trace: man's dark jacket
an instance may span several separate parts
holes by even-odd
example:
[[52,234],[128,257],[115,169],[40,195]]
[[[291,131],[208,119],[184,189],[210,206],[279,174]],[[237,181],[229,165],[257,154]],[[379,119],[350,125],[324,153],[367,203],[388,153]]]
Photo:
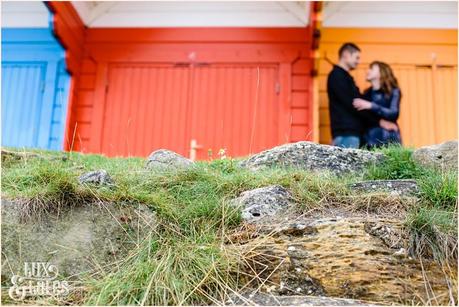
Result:
[[362,135],[366,126],[372,124],[373,126],[378,119],[367,111],[357,111],[352,104],[354,98],[360,98],[361,96],[353,78],[347,71],[339,66],[335,65],[330,73],[329,72],[327,83],[327,89],[329,101],[329,107],[331,126],[332,137],[351,135],[360,136]]

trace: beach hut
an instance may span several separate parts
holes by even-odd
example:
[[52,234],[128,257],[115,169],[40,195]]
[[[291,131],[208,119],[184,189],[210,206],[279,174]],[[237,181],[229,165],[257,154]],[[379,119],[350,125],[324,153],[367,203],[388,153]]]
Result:
[[313,10],[311,2],[125,2],[49,2],[48,6],[54,13],[55,33],[68,49],[68,64],[73,76],[73,84],[66,149],[103,153],[110,156],[145,156],[155,149],[166,148],[195,159],[206,159],[224,149],[229,156],[242,156],[287,142],[307,139],[312,140],[312,90]]
[[3,2],[2,7],[2,91],[1,99],[2,109],[2,146],[25,147],[59,150],[63,148],[63,144],[70,77],[66,70],[64,49],[53,35],[50,12],[42,2]]

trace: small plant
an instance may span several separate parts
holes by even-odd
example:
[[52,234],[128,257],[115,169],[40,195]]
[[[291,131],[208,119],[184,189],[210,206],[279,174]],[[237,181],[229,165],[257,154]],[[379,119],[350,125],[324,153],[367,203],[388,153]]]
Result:
[[434,170],[429,170],[417,180],[421,191],[421,196],[424,201],[425,205],[432,206],[440,209],[455,210],[457,207],[457,196],[458,192],[457,187],[457,173],[453,172],[446,172],[442,173]]
[[457,211],[450,211],[434,208],[430,208],[420,207],[412,211],[407,220],[407,224],[411,230],[411,253],[418,257],[423,256],[433,257],[440,262],[449,261],[457,261]]
[[366,174],[365,178],[369,180],[386,179],[384,180],[393,179],[414,179],[422,176],[424,169],[416,164],[411,157],[414,150],[395,145],[391,145],[377,150],[385,154],[386,158],[382,164],[375,164],[370,166]]
[[219,150],[218,155],[220,158],[220,159],[224,159],[228,158],[226,156],[226,149],[223,148]]

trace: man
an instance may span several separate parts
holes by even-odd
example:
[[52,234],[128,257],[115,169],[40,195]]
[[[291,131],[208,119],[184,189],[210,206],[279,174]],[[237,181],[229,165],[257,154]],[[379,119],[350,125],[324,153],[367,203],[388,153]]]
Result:
[[327,89],[329,101],[329,107],[333,145],[341,147],[352,148],[359,148],[364,127],[363,119],[357,110],[353,107],[353,100],[360,97],[360,92],[349,72],[357,67],[360,61],[360,50],[354,43],[344,43],[339,50],[339,63],[333,66],[333,70],[329,73],[327,83]]

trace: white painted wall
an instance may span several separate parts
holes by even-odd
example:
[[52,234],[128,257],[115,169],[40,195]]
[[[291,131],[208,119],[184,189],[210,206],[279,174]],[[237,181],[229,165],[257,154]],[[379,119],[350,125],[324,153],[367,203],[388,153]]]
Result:
[[[85,24],[90,27],[203,27],[207,26],[246,27],[302,27],[307,26],[310,6],[310,1],[248,1],[244,2],[212,1],[72,1],[74,5]],[[328,1],[324,3],[323,18],[323,27],[425,28],[446,28],[450,29],[458,27],[458,1]],[[1,1],[1,11],[2,27],[48,27],[49,12],[41,1]]]
[[190,1],[103,1],[82,2],[72,1],[74,5],[85,24],[90,27],[303,27],[308,25],[310,1],[249,1],[245,2],[213,1],[202,2]]
[[324,3],[323,14],[323,27],[390,28],[436,28],[453,29],[458,27],[458,1],[394,1],[396,2],[388,1],[384,2],[380,1],[342,1],[336,2],[328,1]]
[[26,28],[24,27],[33,28],[47,28],[50,14],[43,2],[39,1],[1,1],[1,24],[2,28]]

